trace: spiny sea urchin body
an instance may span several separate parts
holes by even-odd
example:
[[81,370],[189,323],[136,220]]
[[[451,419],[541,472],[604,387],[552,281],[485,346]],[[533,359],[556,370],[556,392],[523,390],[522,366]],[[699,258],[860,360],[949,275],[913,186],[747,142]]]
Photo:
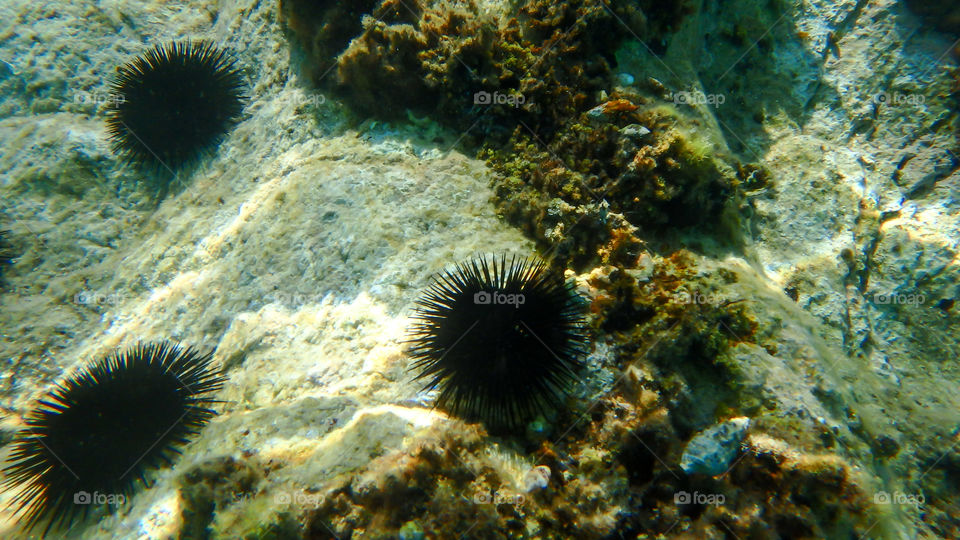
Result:
[[575,378],[586,350],[586,339],[582,313],[583,302],[562,276],[550,271],[542,261],[514,258],[509,262],[503,256],[489,259],[483,257],[461,264],[437,277],[418,302],[411,333],[413,368],[419,371],[418,378],[428,379],[427,388],[439,388],[438,406],[464,419],[484,421],[493,430],[512,430],[535,415],[559,404]]
[[225,379],[211,365],[212,355],[165,342],[138,345],[124,352],[112,354],[85,368],[54,386],[24,418],[25,428],[15,437],[3,487],[20,489],[10,502],[22,516],[25,527],[31,529],[41,522],[47,521],[46,531],[68,527],[78,518],[85,518],[93,506],[122,503],[133,494],[138,479],[144,483],[147,470],[172,464],[180,449],[217,413],[209,407],[218,402],[210,395],[221,388]]
[[160,44],[120,68],[111,89],[113,95],[107,115],[107,125],[114,151],[138,165],[175,168],[197,159],[220,142],[226,132],[239,120],[243,106],[243,79],[241,71],[228,53],[208,42]]

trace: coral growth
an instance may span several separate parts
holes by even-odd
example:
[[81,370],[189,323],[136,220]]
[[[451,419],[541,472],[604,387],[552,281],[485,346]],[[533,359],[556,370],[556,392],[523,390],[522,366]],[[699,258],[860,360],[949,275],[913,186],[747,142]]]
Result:
[[418,435],[408,448],[379,457],[362,470],[344,475],[324,488],[319,507],[305,510],[300,520],[307,524],[301,538],[345,538],[362,532],[366,538],[454,538],[468,531],[471,538],[500,538],[510,535],[527,538],[632,538],[641,533],[657,533],[672,537],[721,537],[729,529],[742,538],[768,538],[771,530],[783,537],[830,537],[844,530],[866,532],[875,519],[854,468],[839,456],[806,454],[764,434],[751,435],[728,474],[716,478],[688,475],[678,466],[685,439],[674,429],[667,396],[651,375],[632,365],[614,392],[598,401],[589,418],[559,440],[530,448],[526,458],[511,457],[514,451],[494,444],[478,427],[455,422],[436,426]]
[[611,55],[619,40],[632,33],[644,33],[647,20],[632,3],[599,1],[550,3],[531,1],[520,4],[512,13],[500,15],[481,9],[472,1],[423,0],[403,3],[389,0],[356,4],[349,10],[328,2],[318,8],[315,4],[286,0],[280,4],[283,18],[309,54],[311,71],[322,85],[335,82],[323,76],[336,67],[336,84],[361,111],[391,117],[400,116],[405,108],[429,110],[450,126],[466,129],[479,123],[481,135],[507,136],[520,119],[528,123],[557,123],[575,113],[603,86],[607,67],[604,55]]
[[[489,150],[483,154],[502,177],[495,182],[495,203],[507,219],[524,227],[530,235],[548,244],[555,244],[559,226],[565,231],[587,224],[589,236],[575,242],[592,259],[573,261],[580,264],[594,261],[603,244],[613,241],[615,235],[648,233],[670,228],[719,222],[735,191],[737,180],[735,173],[714,157],[708,145],[674,128],[675,119],[670,108],[650,108],[641,113],[630,99],[616,98],[584,113],[557,133],[554,139],[546,143],[534,135],[518,128],[506,150]],[[602,216],[588,217],[591,209],[601,204],[611,213],[618,214],[623,222],[617,229],[605,229]]]
[[[395,452],[373,461],[364,471],[341,479],[327,491],[318,509],[308,512],[306,537],[347,538],[361,530],[367,538],[396,538],[401,527],[412,521],[432,538],[457,538],[469,529],[471,538],[497,538],[505,531],[521,532],[524,527],[511,503],[522,500],[522,494],[516,492],[510,479],[503,476],[501,467],[483,452],[484,439],[480,433],[468,427],[457,433],[432,433],[420,438],[416,447],[406,452]],[[510,500],[509,504],[493,504],[494,493]]]
[[364,19],[363,30],[337,59],[337,83],[349,100],[361,111],[387,117],[398,117],[407,109],[440,112],[442,117],[456,122],[458,111],[472,102],[472,93],[482,88],[480,80],[489,69],[489,52],[495,40],[493,29],[497,22],[490,16],[480,14],[474,4],[467,2],[455,6],[440,3],[436,6],[424,5],[413,8],[413,20],[392,24],[378,18],[368,17]]
[[335,59],[360,32],[362,28],[361,21],[364,16],[371,13],[378,4],[378,0],[367,0],[352,2],[329,1],[307,2],[300,0],[279,0],[279,21],[288,26],[305,49],[311,60],[307,67],[313,80],[319,80],[332,71],[336,65]]
[[759,412],[759,405],[750,388],[741,387],[738,364],[730,359],[731,348],[737,344],[763,341],[758,334],[758,324],[745,303],[737,298],[727,298],[718,294],[721,285],[735,281],[736,276],[728,272],[697,274],[695,261],[688,253],[681,251],[655,262],[644,254],[637,270],[624,270],[614,267],[598,267],[585,279],[593,300],[591,304],[592,322],[598,333],[614,336],[626,361],[641,358],[653,368],[662,369],[660,386],[670,396],[675,414],[674,421],[682,436],[686,437],[712,423],[717,416],[753,415]]
[[[643,532],[654,532],[680,538],[718,538],[728,536],[746,538],[830,538],[848,535],[845,531],[859,531],[862,535],[878,524],[855,468],[835,455],[803,455],[782,442],[764,435],[749,438],[741,456],[728,474],[715,478],[688,477],[678,470],[661,472],[643,484],[632,484],[635,513],[624,515],[616,531],[624,538]],[[637,435],[646,439],[636,453],[648,462],[664,455],[647,431]],[[620,457],[636,463],[637,455]]]
[[195,465],[181,475],[179,479],[179,488],[181,503],[181,517],[182,523],[180,532],[181,538],[205,538],[210,536],[210,527],[216,513],[224,513],[225,508],[232,503],[253,498],[259,485],[263,480],[261,472],[249,464],[246,460],[229,457],[220,457],[211,459]]
[[[878,523],[875,516],[871,519],[872,497],[867,496],[863,477],[848,463],[834,455],[817,455],[805,454],[777,439],[763,435],[750,437],[745,446],[743,458],[736,463],[729,474],[729,483],[732,489],[723,508],[711,509],[709,513],[722,520],[732,533],[744,537],[750,537],[773,529],[780,538],[830,538],[846,534],[842,531],[857,530],[864,534]],[[759,512],[746,511],[751,507],[758,508]],[[777,493],[777,497],[770,497],[771,492]]]
[[[616,85],[611,66],[616,62],[613,53],[624,39],[638,37],[659,44],[693,9],[688,1],[665,7],[649,2],[639,4],[624,1],[550,2],[530,0],[513,4],[502,14],[481,10],[475,3],[422,0],[399,16],[393,16],[394,2],[386,0],[362,20],[361,29],[336,59],[337,86],[362,113],[397,118],[407,109],[431,111],[438,120],[462,132],[464,143],[482,147],[482,154],[500,175],[495,184],[499,212],[546,246],[555,247],[555,264],[588,264],[612,249],[607,243],[638,244],[637,240],[622,242],[624,235],[717,222],[736,191],[736,175],[715,158],[712,146],[676,127],[678,112],[659,107],[633,90],[607,94]],[[311,51],[336,49],[310,45],[344,23],[335,17],[322,24],[322,11],[288,6],[289,25]],[[615,214],[616,225],[608,224],[607,216]]]

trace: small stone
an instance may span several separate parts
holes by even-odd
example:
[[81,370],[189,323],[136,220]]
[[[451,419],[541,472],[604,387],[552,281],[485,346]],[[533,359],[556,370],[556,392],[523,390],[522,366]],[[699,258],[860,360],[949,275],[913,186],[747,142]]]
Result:
[[617,76],[617,80],[620,85],[624,86],[628,86],[632,85],[635,81],[634,77],[628,73],[619,73]]
[[588,119],[594,122],[607,122],[623,114],[636,111],[638,107],[630,101],[626,99],[614,99],[603,103],[587,111],[586,115]]
[[551,473],[549,467],[541,465],[532,468],[524,475],[523,484],[525,492],[531,492],[535,490],[543,489],[548,486]]
[[637,124],[630,124],[620,129],[620,134],[628,138],[635,140],[640,138],[652,132],[649,129],[641,125]]
[[737,417],[707,429],[692,438],[685,448],[681,458],[680,466],[688,474],[702,474],[714,476],[724,473],[737,455],[740,449],[740,444],[743,440],[749,427],[750,421],[747,417]]
[[586,113],[587,117],[593,120],[602,120],[606,119],[606,115],[604,109],[604,105],[602,104],[591,109]]

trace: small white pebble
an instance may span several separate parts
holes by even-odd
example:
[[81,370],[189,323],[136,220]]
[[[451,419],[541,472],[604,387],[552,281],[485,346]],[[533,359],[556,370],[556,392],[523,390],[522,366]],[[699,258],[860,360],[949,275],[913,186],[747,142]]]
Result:
[[549,482],[550,474],[550,469],[546,466],[541,465],[534,467],[527,472],[523,478],[524,490],[529,493],[534,490],[546,488]]

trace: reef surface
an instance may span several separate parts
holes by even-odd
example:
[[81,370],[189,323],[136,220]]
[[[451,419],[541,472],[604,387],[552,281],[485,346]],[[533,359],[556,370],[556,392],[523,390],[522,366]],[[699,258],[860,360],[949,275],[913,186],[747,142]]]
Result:
[[[652,2],[422,1],[310,2],[299,1],[5,2],[0,5],[0,212],[15,258],[3,272],[0,331],[0,457],[43,389],[93,359],[142,340],[169,339],[211,350],[227,376],[220,413],[180,457],[126,503],[64,534],[71,538],[960,538],[960,383],[958,322],[960,214],[960,76],[956,8],[891,1]],[[415,303],[433,274],[479,253],[537,254],[565,274],[587,303],[592,350],[563,410],[509,437],[443,414],[408,370],[407,333]],[[114,69],[156,43],[176,39],[207,39],[234,51],[249,88],[244,116],[209,158],[172,178],[132,168],[111,152],[104,120]],[[0,536],[18,537],[16,515],[0,510]]]

